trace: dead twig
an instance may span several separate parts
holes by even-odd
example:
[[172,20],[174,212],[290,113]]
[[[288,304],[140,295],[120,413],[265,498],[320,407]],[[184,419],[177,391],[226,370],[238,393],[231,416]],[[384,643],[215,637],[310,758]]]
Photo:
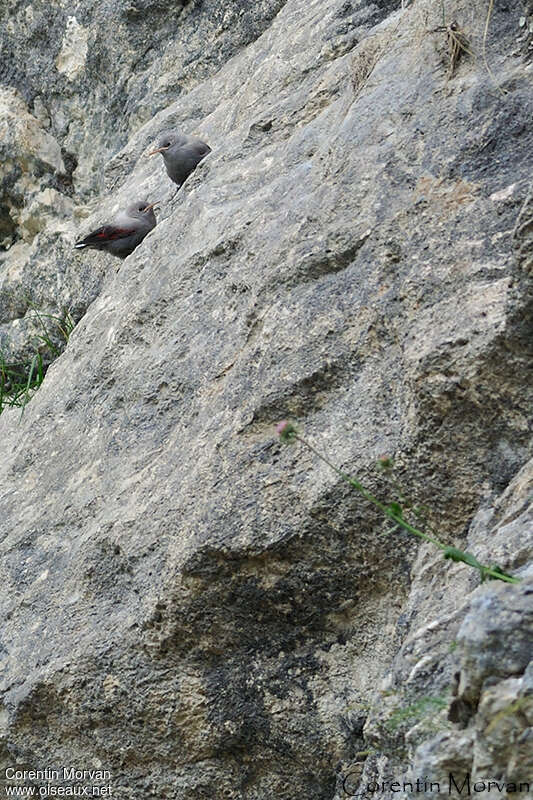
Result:
[[501,88],[493,72],[488,63],[486,46],[490,21],[494,5],[494,0],[489,0],[484,30],[482,45],[482,54],[484,63],[488,73],[498,91],[504,96],[507,94],[507,91]]
[[446,39],[448,47],[448,55],[449,61],[447,75],[448,80],[453,77],[463,55],[465,53],[474,57],[475,55],[470,48],[470,43],[468,38],[457,22],[455,21],[447,25],[443,25],[431,30],[430,33],[438,33],[442,32],[446,34]]
[[463,53],[473,55],[469,48],[469,41],[464,32],[460,28],[457,22],[453,21],[446,29],[446,35],[449,51],[449,64],[447,76],[448,80],[453,77]]
[[[445,18],[444,2],[442,8],[443,24],[427,32],[430,33],[445,33],[447,41],[449,54],[449,65],[447,75],[447,79],[452,78],[464,53],[475,57],[475,52],[472,51],[469,39],[456,21],[446,25]],[[490,23],[494,6],[494,0],[488,0],[487,12],[486,14],[481,47],[481,52],[485,68],[493,84],[500,94],[505,97],[507,93],[499,84],[495,74],[488,63],[487,52],[487,42]]]

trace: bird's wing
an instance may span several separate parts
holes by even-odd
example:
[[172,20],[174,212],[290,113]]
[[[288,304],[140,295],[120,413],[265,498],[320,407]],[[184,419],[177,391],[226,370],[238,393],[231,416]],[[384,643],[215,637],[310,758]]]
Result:
[[211,152],[211,148],[204,142],[198,139],[196,139],[191,143],[194,149],[199,155],[204,156]]
[[100,227],[86,236],[85,238],[76,243],[75,247],[80,247],[101,244],[111,241],[124,238],[132,234],[134,229],[132,227],[112,225],[108,224]]

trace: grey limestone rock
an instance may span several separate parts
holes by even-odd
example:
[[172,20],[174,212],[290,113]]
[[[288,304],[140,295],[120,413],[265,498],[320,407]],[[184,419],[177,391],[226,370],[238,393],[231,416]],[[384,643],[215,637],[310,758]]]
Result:
[[[394,489],[374,470],[378,456],[393,456],[398,479],[442,538],[526,578],[532,555],[524,466],[531,457],[531,205],[529,199],[532,105],[529,64],[520,41],[522,3],[495,4],[482,60],[486,3],[446,4],[468,34],[477,58],[465,54],[451,78],[440,1],[282,0],[164,3],[152,0],[41,3],[9,0],[2,7],[5,53],[0,125],[13,114],[34,138],[11,150],[14,164],[1,167],[0,340],[15,359],[29,346],[32,306],[74,310],[78,325],[24,413],[7,410],[0,417],[0,617],[0,761],[3,768],[109,770],[114,798],[247,799],[343,798],[342,777],[356,766],[362,780],[402,778],[423,769],[490,763],[518,775],[527,763],[527,733],[518,716],[490,729],[492,719],[526,693],[525,649],[497,662],[511,629],[520,638],[527,622],[524,586],[479,585],[479,574],[396,532],[311,453],[278,443],[273,425],[287,416],[296,420],[314,444],[388,500]],[[157,226],[117,271],[102,255],[73,253],[75,237],[126,206],[133,190],[162,205]],[[164,168],[145,156],[161,131],[172,127],[199,137],[213,147],[174,199]],[[476,614],[483,616],[488,638],[468,634]],[[512,752],[503,740],[509,723],[518,744]],[[453,702],[463,699],[459,722],[448,719]]]

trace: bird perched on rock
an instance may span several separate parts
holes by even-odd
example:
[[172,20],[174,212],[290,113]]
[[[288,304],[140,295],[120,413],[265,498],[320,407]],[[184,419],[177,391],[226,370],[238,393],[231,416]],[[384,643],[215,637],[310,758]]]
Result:
[[202,159],[212,151],[208,144],[197,138],[182,134],[175,130],[171,130],[161,134],[156,148],[148,154],[149,156],[160,153],[163,157],[167,173],[173,182],[180,188],[187,178],[191,174]]
[[156,226],[157,222],[153,209],[156,203],[149,204],[144,200],[131,204],[126,210],[119,213],[111,222],[100,227],[75,244],[75,249],[89,248],[106,251],[112,255],[123,259],[130,255],[152,229]]

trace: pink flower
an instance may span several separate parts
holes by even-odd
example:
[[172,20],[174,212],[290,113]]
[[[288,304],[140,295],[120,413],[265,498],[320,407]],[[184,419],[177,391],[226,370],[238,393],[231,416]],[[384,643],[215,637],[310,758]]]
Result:
[[294,425],[286,420],[283,420],[277,424],[276,428],[276,432],[280,438],[280,440],[287,443],[293,440],[297,433],[297,431]]

